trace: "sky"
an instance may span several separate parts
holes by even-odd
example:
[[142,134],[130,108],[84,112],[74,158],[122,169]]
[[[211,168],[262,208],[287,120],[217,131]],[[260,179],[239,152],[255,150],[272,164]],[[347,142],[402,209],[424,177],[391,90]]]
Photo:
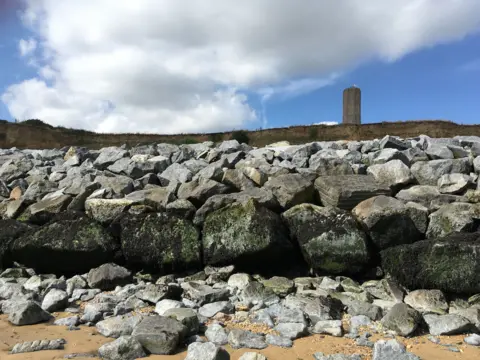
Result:
[[445,119],[464,124],[480,123],[480,0],[341,0],[134,0],[0,0],[0,119],[19,120],[38,118],[52,125],[106,132],[179,133],[228,131],[238,129],[253,129],[342,122],[342,90],[354,84],[362,90],[362,124],[385,121]]

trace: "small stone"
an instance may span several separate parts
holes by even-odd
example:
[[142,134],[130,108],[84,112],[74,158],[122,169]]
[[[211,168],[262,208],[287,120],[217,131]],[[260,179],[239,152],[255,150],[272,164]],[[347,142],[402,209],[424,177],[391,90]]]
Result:
[[464,342],[469,345],[474,346],[480,346],[480,335],[476,334],[473,334],[469,336],[464,338]]

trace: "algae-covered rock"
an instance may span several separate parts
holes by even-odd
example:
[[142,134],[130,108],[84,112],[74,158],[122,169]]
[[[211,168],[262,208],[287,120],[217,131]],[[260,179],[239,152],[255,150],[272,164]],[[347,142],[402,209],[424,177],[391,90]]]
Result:
[[18,221],[9,219],[7,220],[0,220],[0,270],[5,268],[10,265],[5,261],[4,257],[8,250],[9,246],[15,239],[32,228],[28,225]]
[[292,239],[298,241],[304,257],[308,264],[315,270],[332,274],[338,274],[342,273],[353,274],[360,272],[369,263],[369,253],[367,247],[367,239],[365,234],[358,226],[352,215],[346,211],[332,207],[324,207],[308,204],[303,204],[295,206],[281,215],[289,228]]
[[479,233],[453,233],[443,238],[421,241],[411,244],[397,246],[381,251],[381,260],[384,271],[410,290],[421,289],[438,289],[448,293],[480,293],[480,283],[477,278],[480,271],[480,238]]
[[260,205],[254,198],[242,203],[234,203],[211,213],[206,217],[203,230],[203,254],[205,264],[212,265],[228,264],[243,265],[252,268],[283,264],[281,261],[294,260],[296,252],[288,236],[288,231],[283,224],[279,215]]
[[40,273],[82,273],[100,265],[114,260],[117,251],[119,247],[111,235],[98,223],[79,213],[72,214],[64,213],[58,219],[54,218],[51,222],[31,232],[26,233],[18,238],[12,243],[10,251],[12,260],[33,268]]
[[440,209],[429,215],[429,224],[426,235],[430,238],[442,237],[454,232],[474,232],[480,229],[480,204],[460,203],[452,203],[441,206]]
[[413,220],[411,219],[408,207],[402,202],[394,198],[381,195],[382,196],[373,197],[362,202],[353,209],[352,213],[367,231],[374,245],[379,249],[384,249],[389,247],[406,243],[411,243],[421,239],[422,235],[418,230]]
[[201,267],[200,240],[200,233],[191,221],[164,213],[149,213],[147,214],[126,214],[119,221],[121,232],[121,244],[124,256],[128,265],[135,268],[144,268],[149,270],[169,273]]

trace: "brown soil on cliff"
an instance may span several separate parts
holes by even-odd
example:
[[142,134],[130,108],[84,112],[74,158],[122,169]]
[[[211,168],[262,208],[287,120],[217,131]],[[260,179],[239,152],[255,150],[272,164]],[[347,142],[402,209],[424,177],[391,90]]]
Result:
[[[69,129],[61,127],[53,127],[38,120],[21,123],[11,123],[4,121],[0,121],[0,148],[9,148],[13,147],[34,149],[59,148],[66,146],[83,146],[93,149],[97,149],[108,146],[120,146],[124,144],[130,145],[166,142],[178,144],[211,141],[217,142],[229,139],[232,133],[162,135],[158,134],[99,134],[82,130]],[[260,147],[276,142],[285,140],[293,144],[300,144],[315,141],[356,140],[366,140],[383,137],[388,134],[405,138],[417,136],[423,134],[433,137],[452,137],[458,135],[475,135],[480,136],[480,125],[461,125],[448,121],[434,120],[436,121],[419,121],[387,122],[358,125],[345,125],[329,126],[325,125],[311,126],[295,126],[287,128],[268,129],[248,132],[251,145]]]

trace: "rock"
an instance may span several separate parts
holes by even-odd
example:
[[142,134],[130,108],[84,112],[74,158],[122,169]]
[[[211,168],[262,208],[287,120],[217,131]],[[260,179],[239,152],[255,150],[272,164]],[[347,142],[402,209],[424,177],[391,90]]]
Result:
[[206,332],[205,330],[205,335],[208,340],[216,345],[222,346],[228,343],[228,335],[224,328],[220,325],[215,323],[208,326]]
[[284,209],[288,209],[296,205],[307,203],[313,203],[315,190],[312,180],[299,174],[288,174],[270,178],[265,184],[264,188],[271,191]]
[[338,300],[330,297],[320,296],[315,298],[313,297],[301,295],[296,295],[290,294],[285,299],[285,307],[292,309],[297,309],[303,311],[309,318],[313,327],[318,321],[327,320],[340,320],[342,317],[343,304]]
[[429,238],[434,238],[446,236],[454,232],[474,232],[480,229],[480,204],[457,203],[454,203],[441,206],[439,210],[434,212],[429,216],[430,220],[426,235]]
[[384,327],[390,330],[395,331],[398,335],[402,336],[407,337],[413,334],[419,325],[421,321],[421,316],[419,312],[405,304],[397,303],[393,307],[383,318],[381,322]]
[[11,354],[16,354],[34,352],[48,350],[59,350],[63,349],[66,342],[64,339],[56,339],[52,340],[40,340],[28,342],[18,343],[14,345],[10,353]]
[[283,297],[287,296],[288,294],[293,292],[295,287],[294,282],[284,277],[275,276],[271,278],[270,279],[261,281],[265,288],[269,288],[270,289],[277,295]]
[[147,356],[143,348],[141,343],[134,338],[130,336],[122,336],[114,341],[103,345],[99,348],[98,352],[99,356],[103,359],[110,360],[134,360],[138,358],[142,358]]
[[480,346],[480,335],[476,334],[473,334],[469,336],[465,338],[464,337],[464,342],[469,345],[474,346]]
[[189,308],[174,308],[166,311],[164,314],[165,317],[173,318],[183,324],[187,329],[187,335],[194,335],[198,333],[200,324],[199,325],[199,320],[196,312]]
[[462,174],[457,174],[447,174],[443,175],[438,179],[437,186],[441,194],[460,194],[466,191],[467,189],[472,187],[473,183],[470,175]]
[[111,176],[106,176],[100,175],[95,177],[95,182],[100,184],[103,189],[109,189],[117,196],[123,197],[123,196],[128,194],[134,191],[135,187],[132,179],[129,177],[121,175]]
[[7,183],[9,183],[17,179],[25,177],[27,172],[33,169],[34,163],[30,159],[24,158],[14,160],[10,160],[2,164],[0,168],[0,178]]
[[73,316],[70,316],[65,318],[61,318],[54,321],[54,325],[60,326],[73,327],[77,326],[78,325],[80,320],[79,316],[75,316],[77,315]]
[[282,337],[288,338],[292,340],[294,340],[304,336],[307,334],[307,327],[305,324],[301,323],[281,323],[276,326],[275,326],[274,330],[278,332]]
[[357,333],[358,329],[362,327],[369,326],[371,323],[371,319],[366,316],[362,315],[358,315],[356,316],[352,316],[350,319],[350,332],[354,334]]
[[25,220],[31,223],[42,225],[46,223],[52,219],[55,215],[66,210],[72,199],[70,195],[61,195],[48,199],[44,199],[28,207],[26,211],[22,216]]
[[220,312],[226,314],[230,314],[234,312],[234,308],[231,302],[229,301],[220,301],[222,302],[217,302],[203,305],[203,306],[199,308],[198,313],[203,316],[207,318],[211,318],[215,316],[216,314]]
[[383,195],[390,196],[390,190],[388,186],[377,183],[373,176],[357,175],[340,175],[338,176],[320,176],[315,182],[315,188],[317,191],[321,200],[322,204],[337,207],[346,210],[350,210],[363,201],[374,196]]
[[347,311],[349,315],[355,316],[360,315],[364,315],[368,317],[372,320],[379,320],[382,316],[382,309],[375,305],[366,302],[355,300],[349,301],[342,301],[347,307]]
[[405,346],[396,340],[379,340],[374,344],[373,360],[420,360],[420,358],[415,355],[411,353],[407,352]]
[[391,279],[386,278],[378,281],[374,280],[368,281],[362,284],[362,288],[376,298],[388,301],[402,302],[404,297],[404,291],[400,288],[396,282]]
[[429,158],[429,159],[433,160],[442,159],[453,159],[454,157],[453,153],[447,146],[438,144],[430,144],[425,151],[425,152]]
[[107,291],[115,289],[116,286],[123,286],[129,284],[133,279],[131,272],[125,268],[116,264],[112,263],[102,264],[100,267],[98,267],[90,270],[87,277],[88,285],[92,288],[97,288],[101,290]]
[[118,216],[122,213],[126,212],[134,203],[133,201],[125,198],[119,199],[87,199],[85,202],[85,212],[88,216],[102,224],[109,224]]
[[421,239],[421,235],[411,217],[408,208],[400,201],[394,198],[381,195],[366,200],[357,205],[352,211],[352,213],[368,232],[369,236],[376,248],[383,249],[402,244],[415,242]]
[[478,281],[478,271],[480,271],[480,242],[478,233],[453,233],[443,238],[420,241],[412,244],[402,245],[381,251],[381,260],[384,271],[392,276],[403,285],[410,289],[438,289],[447,293],[480,293],[480,285]]
[[366,241],[366,236],[359,228],[353,216],[345,211],[331,207],[321,207],[309,204],[302,204],[294,207],[282,214],[283,219],[289,228],[292,239],[296,240],[299,244],[306,262],[314,269],[332,274],[355,274],[361,272],[368,263],[369,257]]
[[9,312],[8,321],[14,325],[20,326],[27,325],[31,325],[43,322],[50,320],[51,316],[48,312],[44,311],[36,302],[30,301],[24,301],[13,304]]
[[279,211],[281,208],[277,200],[271,192],[260,188],[251,188],[238,193],[219,195],[215,195],[209,198],[201,208],[197,212],[194,219],[194,223],[201,226],[204,222],[207,215],[215,211],[234,203],[246,203],[252,199],[254,199],[262,206],[274,211]]
[[343,335],[342,322],[341,320],[326,320],[324,321],[318,321],[313,328],[312,332],[316,334],[328,334],[336,337],[340,337]]
[[246,352],[238,359],[241,360],[268,360],[266,359],[268,358],[261,354],[253,352]]
[[201,264],[200,251],[200,232],[190,221],[162,213],[148,213],[150,214],[130,215],[124,216],[119,222],[121,230],[121,244],[124,256],[129,267],[136,268],[143,268],[149,271],[164,273],[170,273],[190,269],[199,268]]
[[169,355],[173,353],[186,334],[187,330],[180,322],[170,318],[159,316],[147,316],[134,329],[132,335],[150,354]]
[[184,183],[188,182],[192,180],[194,174],[187,168],[182,164],[177,163],[173,163],[158,176],[162,185],[165,186],[172,182]]
[[359,355],[354,354],[354,355],[335,354],[329,355],[325,355],[320,352],[318,352],[313,354],[314,359],[317,360],[362,360],[362,357]]
[[281,347],[285,348],[289,348],[293,346],[293,341],[290,339],[275,335],[267,334],[265,339],[267,344],[269,345]]
[[187,355],[186,360],[229,360],[230,358],[229,354],[224,349],[217,347],[214,343],[208,342],[204,343],[194,342],[188,346]]
[[430,334],[435,336],[442,335],[452,335],[461,334],[470,331],[472,328],[472,324],[468,320],[461,316],[455,314],[441,315],[429,314],[424,315],[424,319],[428,326]]
[[405,303],[413,308],[418,311],[428,313],[435,313],[441,315],[447,314],[449,306],[443,293],[439,290],[415,290],[406,295],[404,299]]
[[156,303],[155,312],[160,315],[164,317],[165,312],[171,309],[182,308],[186,306],[182,303],[182,302],[174,300],[167,299],[163,299]]
[[258,304],[266,304],[267,306],[279,302],[279,299],[271,289],[264,287],[261,283],[257,282],[250,282],[243,290],[239,296],[242,301],[247,304],[251,303],[255,305]]
[[385,135],[380,141],[379,146],[381,149],[385,149],[389,148],[393,149],[402,150],[408,149],[409,146],[403,141],[399,138],[388,135]]
[[194,301],[200,306],[208,303],[212,303],[221,301],[228,300],[229,294],[228,290],[224,289],[215,289],[209,286],[198,283],[193,281],[191,282],[186,282],[181,284],[184,291],[183,297],[190,300]]
[[42,309],[48,312],[53,312],[63,310],[67,307],[69,295],[65,291],[56,289],[51,289],[45,296],[41,305]]
[[430,205],[432,201],[441,196],[440,192],[436,186],[424,185],[416,185],[406,189],[402,190],[396,194],[396,198],[405,202],[413,202],[418,203],[426,207],[426,208],[430,208]]
[[254,182],[244,174],[243,170],[237,169],[225,169],[224,174],[222,179],[222,183],[227,185],[237,190],[238,191],[242,191],[256,186]]
[[61,214],[60,218],[45,225],[16,239],[11,245],[10,253],[12,259],[33,268],[42,273],[82,273],[100,265],[112,261],[115,257],[118,246],[112,236],[96,222],[78,213],[72,214],[67,212]]
[[168,187],[164,188],[160,187],[155,187],[146,189],[135,191],[125,196],[125,200],[133,201],[133,204],[138,205],[143,205],[148,206],[157,211],[164,211],[170,203],[172,203],[176,198],[173,190]]
[[414,179],[408,166],[404,164],[401,160],[392,160],[382,164],[372,165],[367,168],[367,173],[373,176],[377,182],[385,184],[389,186],[394,191],[400,187],[411,183]]
[[253,280],[250,275],[243,273],[237,273],[232,275],[231,275],[228,280],[228,284],[230,287],[234,287],[240,290],[243,290],[249,283],[253,281]]
[[255,333],[248,331],[237,329],[232,329],[228,336],[228,341],[229,345],[236,349],[244,348],[255,349],[263,349],[267,347],[265,340],[263,335]]
[[254,200],[250,200],[244,204],[236,203],[210,213],[206,218],[203,229],[203,259],[205,264],[211,265],[234,264],[240,266],[252,268],[270,267],[280,263],[284,264],[296,259],[293,245],[285,234],[286,230],[282,223],[279,215],[264,207]]
[[410,170],[420,185],[431,185],[436,186],[439,178],[443,175],[456,173],[469,174],[471,169],[471,166],[467,157],[460,159],[445,159],[426,161],[419,161],[412,165]]
[[4,269],[10,265],[8,260],[5,256],[9,248],[11,243],[17,238],[32,228],[31,226],[15,220],[0,220],[0,269]]
[[97,323],[96,326],[98,332],[102,335],[106,337],[117,338],[124,336],[131,335],[135,327],[143,320],[144,316],[138,315],[133,315],[129,314],[129,315],[116,316],[108,318]]
[[117,161],[123,158],[128,156],[129,154],[128,152],[120,148],[114,147],[107,147],[101,149],[99,155],[93,163],[94,167],[101,170],[105,170],[108,166],[113,165]]
[[217,182],[213,180],[195,180],[183,184],[179,187],[178,192],[178,198],[190,201],[193,204],[198,208],[199,208],[206,202],[208,198],[215,195],[227,193],[231,190],[229,187],[221,183]]

